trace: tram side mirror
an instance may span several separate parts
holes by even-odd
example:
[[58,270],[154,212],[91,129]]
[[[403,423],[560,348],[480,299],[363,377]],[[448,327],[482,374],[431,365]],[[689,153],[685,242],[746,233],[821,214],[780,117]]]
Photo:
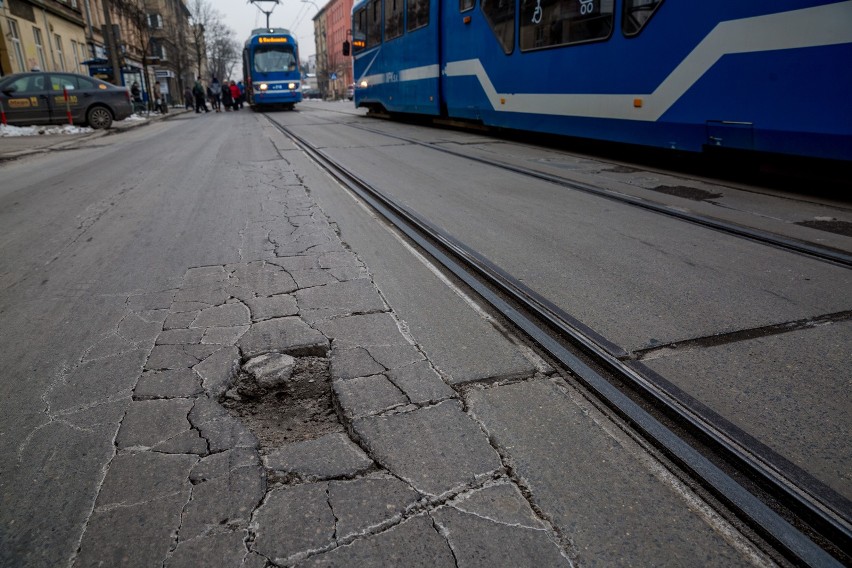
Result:
[[350,44],[348,41],[344,41],[342,48],[342,52],[343,56],[349,56],[350,54]]

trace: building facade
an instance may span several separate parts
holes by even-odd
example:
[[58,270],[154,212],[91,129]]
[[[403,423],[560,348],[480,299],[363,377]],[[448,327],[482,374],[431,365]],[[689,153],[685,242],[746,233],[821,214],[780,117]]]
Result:
[[[147,93],[151,93],[154,82],[159,80],[164,93],[173,95],[169,99],[181,101],[180,95],[188,77],[192,77],[189,35],[189,13],[183,0],[0,0],[0,75],[36,70],[47,71],[69,71],[88,75],[126,86],[138,82]],[[115,49],[119,72],[114,74],[111,49]]]
[[317,77],[319,88],[323,98],[333,100],[342,99],[347,96],[347,88],[354,82],[351,56],[343,56],[343,45],[345,41],[351,41],[351,14],[354,0],[330,0],[318,13],[313,19],[315,36],[317,64]]

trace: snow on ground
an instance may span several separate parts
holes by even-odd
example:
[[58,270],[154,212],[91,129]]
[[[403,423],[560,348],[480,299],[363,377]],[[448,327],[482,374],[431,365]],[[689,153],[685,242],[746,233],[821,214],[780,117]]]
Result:
[[[93,128],[69,125],[48,125],[26,126],[22,127],[0,124],[0,137],[10,137],[59,135],[80,134],[90,133],[94,131]],[[145,115],[133,114],[124,120],[115,122],[114,125],[125,124],[135,122],[139,122],[149,120]]]

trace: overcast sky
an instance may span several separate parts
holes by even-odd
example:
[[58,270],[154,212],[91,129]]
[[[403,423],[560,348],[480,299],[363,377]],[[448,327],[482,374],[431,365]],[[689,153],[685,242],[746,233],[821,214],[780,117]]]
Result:
[[[313,30],[313,23],[312,19],[328,0],[312,0],[304,2],[300,0],[280,0],[277,5],[270,0],[258,3],[265,10],[273,9],[269,22],[272,27],[281,27],[289,29],[296,37],[299,44],[301,60],[305,60],[316,52]],[[266,17],[256,5],[251,3],[247,0],[209,0],[212,7],[224,16],[224,23],[236,32],[236,38],[241,47],[254,28],[261,28],[266,26]]]

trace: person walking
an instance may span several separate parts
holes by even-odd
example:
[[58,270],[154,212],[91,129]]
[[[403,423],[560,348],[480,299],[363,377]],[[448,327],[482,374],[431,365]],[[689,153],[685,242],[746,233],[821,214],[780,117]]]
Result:
[[238,85],[240,93],[239,104],[239,108],[242,110],[245,99],[245,88],[243,82],[244,81],[238,81],[237,85]]
[[158,112],[163,112],[163,106],[161,86],[160,82],[156,81],[153,88],[154,105],[154,109]]
[[217,77],[213,76],[211,83],[209,88],[210,92],[211,103],[215,112],[221,112],[222,86]]
[[240,91],[235,81],[231,80],[230,83],[230,88],[231,94],[233,101],[233,110],[235,111],[239,110]]
[[233,101],[230,88],[229,87],[229,82],[226,80],[222,86],[221,99],[222,97],[222,105],[226,111],[230,111]]
[[193,96],[192,89],[188,86],[184,89],[185,109],[190,111],[193,107]]
[[199,76],[194,85],[192,90],[195,100],[195,112],[200,113],[202,108],[204,109],[205,113],[210,111],[209,110],[206,105],[205,98],[205,89]]

